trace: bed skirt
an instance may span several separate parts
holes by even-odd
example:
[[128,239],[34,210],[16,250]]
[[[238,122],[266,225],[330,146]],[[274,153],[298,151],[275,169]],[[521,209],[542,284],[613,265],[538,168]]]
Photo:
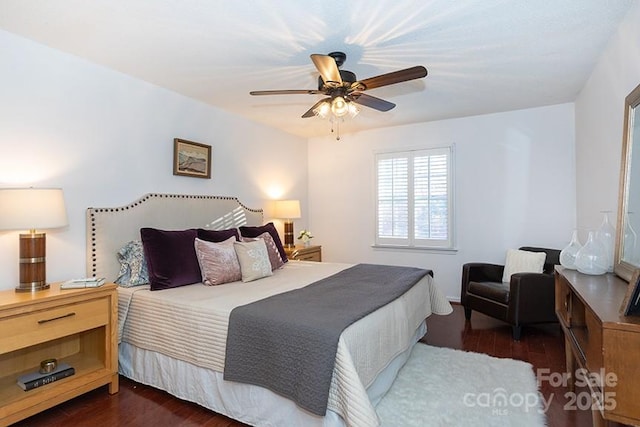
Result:
[[[344,419],[329,409],[324,417],[313,414],[300,408],[293,402],[265,388],[246,384],[224,381],[222,373],[196,366],[160,353],[139,348],[125,342],[119,344],[119,370],[120,374],[137,382],[161,389],[181,399],[196,403],[213,411],[253,426],[278,426],[345,427]],[[398,372],[408,358],[413,346],[395,357],[377,377],[367,389],[368,396],[374,406],[378,403],[391,386]],[[411,342],[416,343],[426,332],[426,325],[424,321],[417,329]]]

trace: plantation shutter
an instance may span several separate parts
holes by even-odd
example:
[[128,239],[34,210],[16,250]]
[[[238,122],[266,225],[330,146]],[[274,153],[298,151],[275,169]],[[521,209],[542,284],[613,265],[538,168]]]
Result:
[[377,201],[376,218],[377,223],[376,244],[398,246],[447,248],[452,247],[452,219],[451,147],[442,148],[376,154]]

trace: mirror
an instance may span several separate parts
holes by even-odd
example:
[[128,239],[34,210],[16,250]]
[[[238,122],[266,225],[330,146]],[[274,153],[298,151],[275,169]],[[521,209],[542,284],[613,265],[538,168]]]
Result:
[[625,102],[623,137],[618,209],[614,266],[615,273],[626,281],[630,281],[635,269],[640,268],[640,121],[640,84],[626,97]]

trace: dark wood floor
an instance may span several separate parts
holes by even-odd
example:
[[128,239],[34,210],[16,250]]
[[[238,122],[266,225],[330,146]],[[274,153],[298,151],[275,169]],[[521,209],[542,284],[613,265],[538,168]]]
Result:
[[[121,377],[119,394],[109,395],[105,386],[20,422],[15,426],[63,426],[67,427],[92,425],[101,427],[110,426],[185,426],[238,427],[244,425],[194,404],[177,399],[164,392],[142,385]],[[522,339],[518,342],[512,341],[510,326],[475,312],[470,322],[465,321],[461,306],[454,304],[454,312],[448,316],[433,316],[428,319],[428,333],[422,341],[431,345],[484,353],[497,357],[508,357],[529,362],[537,369],[547,368],[552,372],[564,372],[564,341],[558,325],[547,325],[523,329]],[[564,395],[568,390],[562,387],[551,387],[547,381],[540,386],[545,399],[551,399],[551,405],[547,415],[548,427],[583,427],[591,425],[591,413],[587,410],[565,410],[564,406],[570,403]]]

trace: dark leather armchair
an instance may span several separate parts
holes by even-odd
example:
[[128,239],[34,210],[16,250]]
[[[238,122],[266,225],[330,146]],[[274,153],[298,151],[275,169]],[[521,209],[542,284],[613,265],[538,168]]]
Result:
[[461,303],[464,307],[466,319],[471,319],[472,309],[511,324],[514,341],[520,339],[523,324],[558,322],[555,314],[554,265],[559,264],[560,250],[531,247],[520,247],[521,250],[533,252],[546,252],[546,257],[543,273],[518,273],[512,275],[510,283],[503,283],[502,278],[504,269],[503,265],[483,263],[468,263],[463,265],[461,289]]

